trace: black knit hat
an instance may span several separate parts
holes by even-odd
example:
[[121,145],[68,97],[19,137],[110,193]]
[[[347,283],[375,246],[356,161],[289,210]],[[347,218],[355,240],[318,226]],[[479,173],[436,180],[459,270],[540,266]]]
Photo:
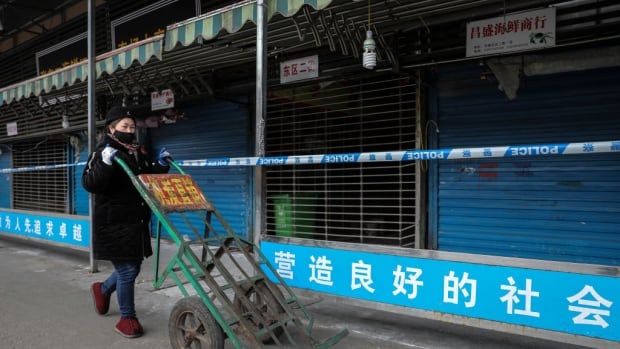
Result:
[[106,115],[105,120],[105,126],[107,126],[113,122],[117,120],[129,117],[130,118],[134,119],[129,109],[125,107],[116,105],[118,106],[113,106],[108,112]]

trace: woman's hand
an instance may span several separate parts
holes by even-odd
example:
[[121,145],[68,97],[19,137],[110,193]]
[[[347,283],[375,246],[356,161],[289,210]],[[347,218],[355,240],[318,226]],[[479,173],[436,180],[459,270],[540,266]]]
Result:
[[101,152],[102,160],[105,164],[111,166],[117,151],[118,150],[114,148],[107,145],[106,146]]
[[158,161],[159,165],[164,166],[168,166],[168,162],[173,160],[173,159],[171,155],[166,149],[164,146],[160,151],[158,157]]

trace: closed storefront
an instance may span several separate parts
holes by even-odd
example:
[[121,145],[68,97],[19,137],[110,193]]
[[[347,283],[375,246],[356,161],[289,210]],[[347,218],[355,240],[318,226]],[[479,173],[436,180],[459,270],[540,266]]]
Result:
[[[413,247],[415,235],[415,162],[350,163],[311,164],[269,167],[266,176],[267,200],[267,234],[276,236],[370,244],[381,244],[406,247]],[[266,122],[266,151],[268,156],[282,156],[392,151],[415,148],[416,95],[415,78],[404,74],[399,76],[383,75],[365,79],[358,77],[273,88],[270,93]]]
[[[68,213],[69,207],[68,176],[67,167],[40,171],[25,172],[12,174],[12,181],[3,183],[12,183],[12,208],[14,209]],[[67,142],[63,139],[45,138],[19,142],[12,145],[12,167],[16,168],[62,164],[67,163]]]
[[[161,124],[158,128],[150,129],[150,136],[154,156],[164,145],[176,160],[188,160],[218,157],[239,157],[251,155],[250,124],[249,112],[246,105],[229,102],[212,102],[207,104],[199,104],[183,107],[184,117],[171,124]],[[248,238],[251,222],[252,191],[251,168],[245,167],[225,167],[221,168],[205,167],[185,167],[184,170],[193,177],[203,191],[229,223],[237,235]],[[186,235],[193,236],[193,232],[187,228],[187,224],[180,214],[171,214],[172,223]],[[186,214],[192,225],[203,233],[205,217],[197,214]],[[216,232],[223,233],[223,228],[216,222],[214,226]]]
[[[82,176],[84,168],[83,166],[75,167],[69,168],[70,175],[73,180],[70,182],[72,186],[72,190],[70,191],[73,195],[73,214],[82,215],[89,215],[89,206],[88,193],[82,185]],[[87,161],[89,156],[86,137],[83,137],[79,142],[79,146],[75,148],[73,146],[70,150],[73,157],[72,159],[75,163]],[[73,137],[76,141],[81,138]]]
[[[431,224],[430,229],[435,247],[440,250],[610,265],[620,265],[620,158],[616,153],[558,156],[543,156],[438,162],[432,167],[431,186]],[[436,83],[437,98],[435,106],[438,128],[438,146],[442,148],[580,142],[587,151],[591,142],[615,140],[620,132],[620,68],[610,68],[528,77],[523,80],[516,99],[509,101],[490,72],[477,64],[439,68]]]
[[[9,208],[11,204],[11,181],[12,177],[11,174],[0,174],[0,207]],[[0,168],[6,169],[11,167],[11,156],[10,147],[6,146],[0,146],[0,150],[3,154],[0,154]]]

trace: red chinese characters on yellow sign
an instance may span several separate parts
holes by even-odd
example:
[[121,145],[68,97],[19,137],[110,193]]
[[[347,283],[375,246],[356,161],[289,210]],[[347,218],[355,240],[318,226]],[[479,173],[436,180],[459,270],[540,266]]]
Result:
[[199,210],[212,210],[211,206],[206,200],[200,189],[189,175],[173,174],[143,174],[138,177],[144,185],[146,189],[150,191],[163,209],[168,212],[175,212]]

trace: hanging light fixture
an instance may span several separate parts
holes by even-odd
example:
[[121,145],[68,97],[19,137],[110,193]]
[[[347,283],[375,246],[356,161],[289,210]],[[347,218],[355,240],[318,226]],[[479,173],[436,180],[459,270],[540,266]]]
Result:
[[62,120],[61,125],[63,129],[66,129],[70,127],[69,116],[63,113],[62,118]]
[[376,51],[376,44],[373,38],[373,34],[371,30],[371,0],[368,0],[368,25],[366,33],[366,38],[363,44],[363,67],[367,69],[374,69],[376,65],[377,58]]

